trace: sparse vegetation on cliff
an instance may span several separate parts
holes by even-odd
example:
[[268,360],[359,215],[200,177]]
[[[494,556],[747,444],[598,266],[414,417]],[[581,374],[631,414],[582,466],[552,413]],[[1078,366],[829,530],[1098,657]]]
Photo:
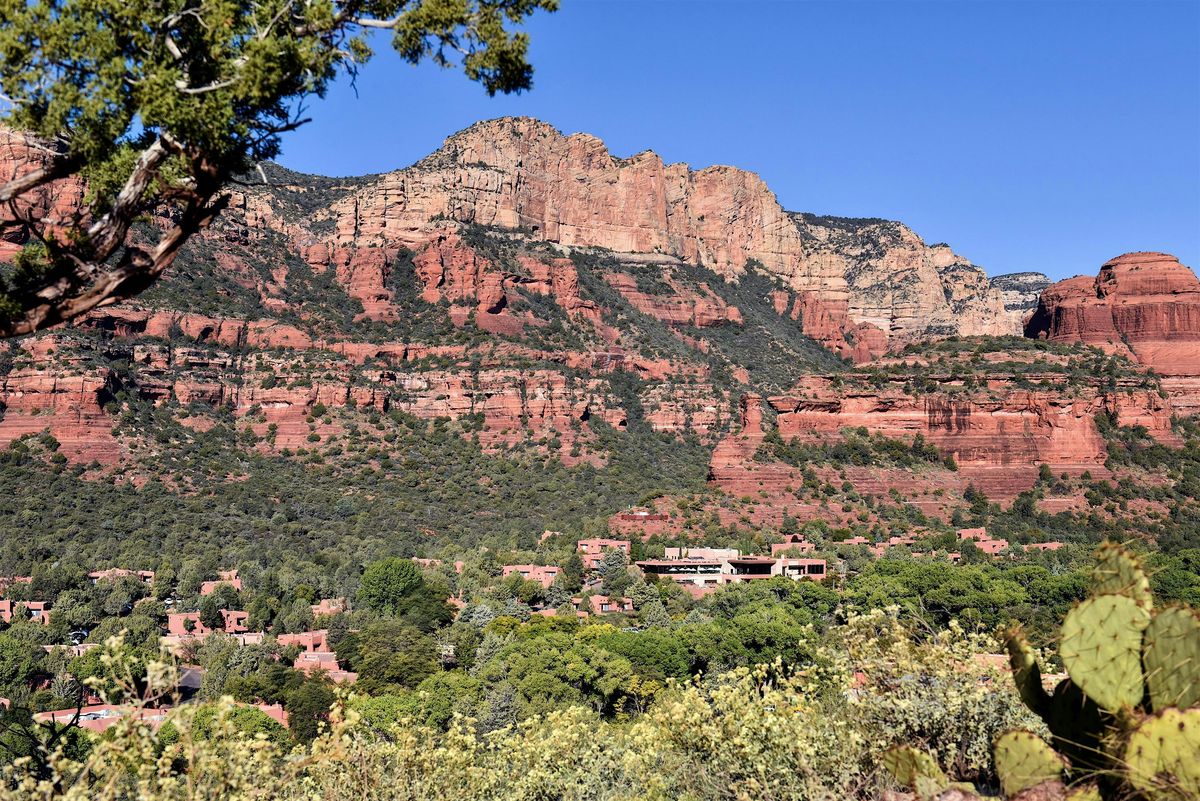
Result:
[[919,434],[908,442],[869,432],[863,428],[843,431],[835,441],[821,441],[805,442],[795,438],[785,443],[774,428],[766,433],[762,447],[763,455],[799,467],[815,464],[829,464],[837,467],[850,466],[880,466],[912,469],[931,466],[950,468],[940,451]]
[[434,536],[465,545],[489,543],[498,548],[527,547],[535,534],[547,528],[582,529],[637,501],[649,491],[676,492],[702,490],[708,455],[699,444],[638,429],[628,434],[605,426],[595,431],[609,457],[607,466],[565,468],[555,455],[539,454],[532,444],[487,456],[449,420],[426,422],[398,413],[342,434],[340,455],[265,456],[244,450],[233,420],[225,418],[203,432],[177,421],[178,406],[127,402],[117,425],[155,431],[154,455],[147,453],[138,472],[155,477],[139,488],[125,481],[92,481],[82,477],[83,469],[49,468],[21,442],[0,453],[0,526],[9,526],[0,539],[0,573],[25,570],[44,556],[49,540],[18,535],[19,530],[55,532],[50,539],[92,560],[140,562],[170,544],[196,558],[234,558],[235,551],[274,562],[312,551],[305,571],[317,585],[383,551],[413,555]]

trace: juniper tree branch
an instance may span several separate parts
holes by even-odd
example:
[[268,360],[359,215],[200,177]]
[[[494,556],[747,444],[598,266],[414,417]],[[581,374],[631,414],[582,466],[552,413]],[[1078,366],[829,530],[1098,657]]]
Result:
[[102,262],[108,259],[119,245],[124,242],[130,225],[139,211],[144,197],[152,182],[157,176],[162,165],[178,147],[166,135],[162,135],[141,154],[110,210],[91,225],[87,231],[88,245],[92,251],[87,261]]
[[25,173],[9,181],[0,187],[0,203],[4,203],[14,200],[23,194],[39,187],[69,176],[78,170],[79,164],[75,159],[65,156],[57,156],[47,164],[37,169]]
[[178,223],[171,228],[151,250],[131,245],[126,248],[117,264],[112,267],[83,259],[71,253],[64,253],[63,258],[74,265],[76,275],[83,272],[89,280],[78,294],[70,294],[79,283],[65,274],[37,294],[43,302],[24,310],[20,316],[0,323],[0,337],[18,336],[35,332],[69,320],[92,310],[136,295],[156,280],[174,261],[180,248],[189,237],[209,226],[228,203],[228,196],[198,199],[191,202]]

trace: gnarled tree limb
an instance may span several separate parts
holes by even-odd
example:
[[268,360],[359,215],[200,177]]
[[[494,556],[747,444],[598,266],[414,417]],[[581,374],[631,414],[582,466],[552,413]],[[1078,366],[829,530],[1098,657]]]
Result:
[[227,204],[228,195],[190,204],[181,217],[151,250],[130,244],[115,267],[99,270],[97,265],[69,256],[79,271],[89,271],[93,279],[80,294],[70,295],[74,282],[63,277],[38,294],[45,301],[25,310],[20,316],[0,323],[0,337],[18,336],[35,332],[66,321],[99,307],[109,305],[136,295],[156,280],[174,261],[180,248],[190,236],[209,226]]
[[90,260],[100,262],[109,258],[117,247],[124,242],[129,226],[140,211],[143,199],[152,182],[157,176],[162,165],[173,152],[178,152],[179,148],[167,135],[161,135],[141,154],[110,210],[94,222],[87,230],[88,244],[91,249]]
[[79,165],[75,160],[65,156],[56,156],[43,166],[25,173],[9,181],[0,187],[0,203],[7,203],[32,190],[60,179],[68,177],[78,169]]

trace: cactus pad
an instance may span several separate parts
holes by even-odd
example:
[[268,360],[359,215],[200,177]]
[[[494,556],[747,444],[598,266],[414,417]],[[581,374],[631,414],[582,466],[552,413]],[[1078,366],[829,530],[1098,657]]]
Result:
[[1161,799],[1194,799],[1200,797],[1200,709],[1180,710],[1171,708],[1145,720],[1130,736],[1124,753],[1129,783],[1148,798]]
[[1141,659],[1142,633],[1149,623],[1149,613],[1127,595],[1107,594],[1093,597],[1075,606],[1066,616],[1061,631],[1060,654],[1073,683],[1102,708],[1114,712],[1122,708],[1136,706],[1142,699],[1144,691]]
[[1019,624],[1014,623],[1004,632],[1003,637],[1009,656],[1010,664],[1016,686],[1021,697],[1026,706],[1039,715],[1043,714],[1049,698],[1042,685],[1041,671],[1035,654]]
[[1143,661],[1153,708],[1159,711],[1171,706],[1185,708],[1196,706],[1200,699],[1200,614],[1188,607],[1167,607],[1157,611],[1145,632]]
[[1054,736],[1053,743],[1055,750],[1065,756],[1070,762],[1074,771],[1085,773],[1098,773],[1107,771],[1111,767],[1101,739],[1105,730],[1104,715],[1098,705],[1084,694],[1070,679],[1064,679],[1056,686],[1048,706],[1048,712],[1043,718]]
[[1011,796],[1046,782],[1060,779],[1067,766],[1065,760],[1051,749],[1041,738],[1029,731],[1016,730],[1004,733],[996,741],[994,747],[995,766],[1005,795]]
[[897,783],[914,790],[919,797],[930,796],[946,788],[950,782],[930,754],[926,752],[907,745],[899,745],[891,748],[882,754],[882,763],[884,767]]
[[1102,801],[1102,797],[1097,786],[1093,785],[1080,785],[1069,790],[1065,797],[1065,801]]
[[1114,543],[1105,543],[1098,550],[1096,554],[1097,563],[1092,572],[1092,594],[1096,596],[1106,594],[1119,594],[1132,598],[1148,613],[1153,609],[1153,598],[1148,578],[1137,556],[1121,546]]

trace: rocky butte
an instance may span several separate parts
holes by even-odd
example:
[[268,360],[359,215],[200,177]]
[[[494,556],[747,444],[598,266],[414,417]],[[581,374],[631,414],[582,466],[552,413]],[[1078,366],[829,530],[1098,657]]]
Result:
[[1163,386],[1179,413],[1192,414],[1200,411],[1200,281],[1193,272],[1168,253],[1141,252],[1124,254],[1104,264],[1096,277],[1080,276],[1058,282],[1043,291],[1037,309],[1024,330],[1027,336],[1061,342],[1082,342],[1123,354],[1163,376]]

